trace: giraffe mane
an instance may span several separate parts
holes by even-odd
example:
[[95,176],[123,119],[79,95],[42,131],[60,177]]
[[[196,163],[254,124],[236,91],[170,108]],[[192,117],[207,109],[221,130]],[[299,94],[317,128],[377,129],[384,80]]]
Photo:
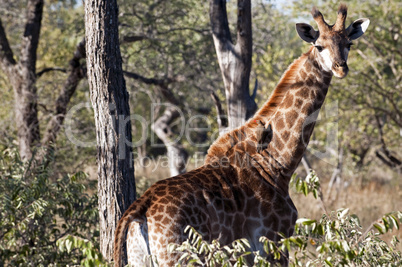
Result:
[[257,121],[260,120],[265,124],[273,115],[282,102],[286,93],[287,93],[289,89],[294,83],[296,77],[300,69],[312,51],[312,47],[308,52],[302,55],[291,64],[283,75],[280,80],[267,102],[257,111],[256,115],[248,120],[245,124],[226,133],[219,137],[210,147],[208,151],[205,163],[209,163],[215,159],[218,158],[224,157],[227,151],[233,147],[238,143],[246,139],[249,134],[254,134],[250,130],[255,128],[258,124]]
[[281,78],[278,84],[272,94],[268,100],[263,106],[263,107],[258,110],[256,115],[251,119],[256,120],[261,120],[261,117],[267,117],[271,116],[275,112],[282,101],[289,88],[293,85],[296,77],[300,69],[303,65],[310,54],[313,48],[312,46],[309,51],[301,56],[292,63],[288,68]]

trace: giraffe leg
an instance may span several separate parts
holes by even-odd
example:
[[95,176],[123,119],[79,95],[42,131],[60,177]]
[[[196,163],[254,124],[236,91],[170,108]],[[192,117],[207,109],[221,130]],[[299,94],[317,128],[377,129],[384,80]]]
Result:
[[147,223],[140,223],[133,221],[130,225],[128,229],[127,240],[127,254],[128,262],[129,266],[136,266],[140,267],[144,266],[147,267],[151,267],[155,266],[152,261],[150,253],[148,237],[148,228]]

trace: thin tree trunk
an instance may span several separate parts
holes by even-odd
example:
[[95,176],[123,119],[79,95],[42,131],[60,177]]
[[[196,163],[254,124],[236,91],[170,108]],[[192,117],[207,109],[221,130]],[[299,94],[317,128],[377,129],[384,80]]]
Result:
[[213,91],[211,91],[211,96],[213,100],[216,109],[217,115],[217,119],[219,130],[219,134],[221,135],[225,133],[228,129],[228,121],[224,111],[222,107],[221,102],[217,94]]
[[[343,156],[343,150],[342,146],[341,146],[338,153],[338,162],[337,166],[334,170],[329,182],[326,194],[327,196],[327,201],[332,204],[333,203],[338,199],[339,193],[341,189],[342,184],[342,180]],[[333,196],[332,194],[334,190],[333,188],[335,185],[335,193]]]
[[136,195],[131,144],[132,140],[129,107],[129,98],[123,74],[118,35],[118,9],[116,0],[86,0],[85,5],[86,48],[88,76],[91,99],[94,111],[98,149],[98,191],[99,203],[101,251],[106,260],[112,260],[114,232],[118,221],[124,212],[135,199]]
[[7,75],[14,90],[15,108],[15,112],[20,155],[22,160],[26,160],[32,158],[32,147],[40,141],[39,123],[37,105],[36,74],[36,53],[39,40],[44,3],[43,0],[30,0],[27,4],[27,19],[21,45],[21,54],[18,63],[14,58],[13,53],[9,45],[8,40],[0,20],[0,60],[2,68]]
[[68,103],[75,92],[77,87],[79,83],[85,75],[83,67],[80,60],[86,58],[85,49],[85,39],[83,39],[77,46],[72,59],[69,62],[69,74],[67,79],[64,84],[60,94],[56,101],[56,107],[53,116],[48,123],[43,137],[41,142],[43,146],[47,146],[51,147],[53,143],[54,143],[64,121],[67,110]]
[[256,112],[257,106],[253,98],[254,94],[250,97],[249,86],[249,82],[252,59],[252,43],[251,0],[238,0],[237,35],[236,39],[237,43],[234,45],[232,41],[228,23],[226,7],[226,0],[210,0],[210,17],[214,43],[224,83],[228,111],[229,129],[235,128],[241,125]]
[[176,106],[167,106],[162,116],[157,119],[152,125],[152,129],[155,133],[162,141],[167,148],[167,152],[170,174],[170,176],[175,176],[180,174],[186,172],[186,165],[188,157],[188,154],[182,145],[176,140],[172,139],[171,123],[181,116]]

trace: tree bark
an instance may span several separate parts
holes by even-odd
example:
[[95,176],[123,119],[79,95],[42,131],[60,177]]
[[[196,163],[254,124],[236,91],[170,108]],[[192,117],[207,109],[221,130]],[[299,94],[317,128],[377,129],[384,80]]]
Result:
[[213,100],[216,109],[217,115],[217,119],[219,130],[219,134],[222,135],[227,129],[228,125],[228,121],[224,111],[222,107],[221,102],[217,94],[213,91],[211,91],[211,96]]
[[187,152],[178,140],[174,140],[172,137],[171,125],[176,119],[180,117],[180,113],[175,105],[167,106],[162,116],[157,119],[152,125],[152,129],[155,133],[162,141],[166,147],[170,173],[171,176],[175,176],[186,172],[186,167],[188,156]]
[[210,17],[214,43],[220,68],[223,78],[227,103],[229,124],[229,129],[235,128],[241,125],[256,112],[257,106],[252,95],[250,97],[249,86],[249,82],[252,59],[252,37],[251,0],[238,0],[237,38],[236,39],[237,43],[234,45],[232,41],[227,17],[226,4],[226,0],[210,0]]
[[36,54],[39,41],[44,2],[41,0],[30,0],[27,4],[27,19],[21,45],[21,51],[20,60],[17,62],[9,45],[8,40],[0,20],[0,59],[1,65],[9,80],[14,90],[15,106],[15,112],[20,156],[23,161],[32,158],[32,152],[31,148],[40,141],[40,136],[38,115],[37,108],[37,90],[35,85],[36,81]]
[[98,149],[98,193],[99,201],[101,252],[107,260],[112,260],[114,231],[120,217],[135,199],[136,195],[131,144],[132,140],[129,107],[129,98],[123,74],[118,35],[118,9],[116,0],[86,0],[85,6],[86,48],[88,77],[91,99],[94,111]]

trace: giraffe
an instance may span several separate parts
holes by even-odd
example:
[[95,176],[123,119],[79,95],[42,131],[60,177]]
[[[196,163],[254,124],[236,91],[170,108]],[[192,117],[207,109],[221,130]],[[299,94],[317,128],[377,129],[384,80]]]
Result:
[[[210,148],[203,166],[189,172],[157,182],[129,207],[120,220],[116,229],[114,244],[114,266],[121,266],[121,250],[127,229],[127,248],[128,262],[133,266],[153,266],[152,262],[146,263],[143,258],[149,255],[153,255],[152,261],[160,266],[173,266],[181,254],[167,254],[167,244],[172,243],[182,243],[187,237],[184,233],[185,226],[192,225],[208,242],[216,238],[223,244],[228,244],[237,238],[246,238],[250,244],[250,250],[263,252],[263,246],[259,241],[259,236],[265,236],[277,243],[280,239],[280,233],[291,237],[297,216],[297,210],[288,193],[289,180],[300,161],[311,136],[317,116],[325,98],[332,76],[344,78],[348,73],[347,58],[352,41],[362,36],[369,24],[369,19],[358,19],[345,29],[347,9],[345,5],[340,5],[336,22],[332,27],[326,23],[322,15],[315,7],[311,12],[318,26],[317,32],[308,24],[300,23],[296,24],[296,30],[302,40],[312,44],[309,51],[293,62],[282,77],[270,98],[256,114],[242,126],[220,137]],[[258,153],[257,121],[261,121],[265,128],[272,124],[272,137],[269,143]],[[278,261],[283,265],[287,265],[287,254]],[[270,261],[274,261],[270,255],[264,254]]]

